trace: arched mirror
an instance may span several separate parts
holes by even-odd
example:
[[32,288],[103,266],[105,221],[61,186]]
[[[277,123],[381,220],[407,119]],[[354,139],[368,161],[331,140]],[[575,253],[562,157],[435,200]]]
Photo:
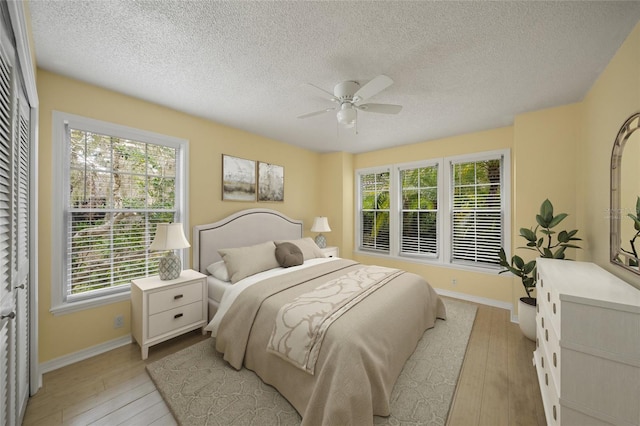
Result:
[[627,119],[620,129],[616,138],[612,152],[611,165],[611,183],[610,246],[611,262],[634,272],[640,275],[640,130],[640,113],[636,113]]

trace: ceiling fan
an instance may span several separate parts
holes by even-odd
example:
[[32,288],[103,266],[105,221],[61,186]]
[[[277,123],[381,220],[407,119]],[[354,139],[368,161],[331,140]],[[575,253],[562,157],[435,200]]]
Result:
[[346,81],[338,84],[334,87],[333,94],[308,82],[309,86],[321,92],[323,97],[337,104],[335,107],[325,109],[301,115],[296,118],[302,119],[326,113],[330,111],[337,111],[336,115],[338,123],[343,125],[348,128],[355,127],[357,120],[357,111],[372,112],[386,114],[398,114],[402,109],[401,105],[371,103],[360,103],[367,99],[374,96],[391,85],[394,81],[386,75],[379,75],[367,83],[363,87],[357,81]]

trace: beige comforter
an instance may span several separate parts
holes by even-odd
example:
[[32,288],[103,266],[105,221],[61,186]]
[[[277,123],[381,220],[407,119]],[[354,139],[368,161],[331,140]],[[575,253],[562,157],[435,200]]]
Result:
[[315,375],[311,375],[266,350],[277,313],[282,305],[328,281],[363,266],[349,260],[341,259],[265,280],[248,288],[239,295],[220,323],[216,340],[216,348],[233,367],[239,369],[244,365],[258,374],[264,382],[273,385],[293,405],[303,418],[302,425],[372,425],[374,415],[389,416],[389,398],[394,384],[405,362],[415,349],[417,342],[426,329],[434,326],[436,318],[446,318],[443,303],[428,283],[415,274],[403,273],[371,294],[363,301],[346,312],[328,329],[316,364]]

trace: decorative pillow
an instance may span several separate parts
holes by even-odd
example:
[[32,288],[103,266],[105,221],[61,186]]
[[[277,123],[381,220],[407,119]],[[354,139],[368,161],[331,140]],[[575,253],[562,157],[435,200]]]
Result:
[[278,261],[275,256],[275,244],[271,241],[256,245],[238,248],[220,249],[218,251],[225,263],[231,282],[235,283],[246,277],[260,272],[279,267]]
[[313,239],[309,237],[293,240],[289,240],[273,241],[277,245],[286,242],[292,243],[297,246],[303,253],[304,261],[311,259],[318,258],[324,258],[324,255]]
[[212,276],[222,281],[228,282],[230,279],[224,260],[222,260],[209,265],[206,269]]
[[276,245],[275,255],[279,265],[285,268],[300,265],[304,262],[303,254],[299,247],[292,243],[284,242]]

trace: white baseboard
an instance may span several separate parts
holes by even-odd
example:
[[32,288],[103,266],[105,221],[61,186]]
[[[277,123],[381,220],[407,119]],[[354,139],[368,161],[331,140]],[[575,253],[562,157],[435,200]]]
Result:
[[505,309],[510,311],[510,316],[511,322],[518,323],[517,315],[514,315],[513,304],[497,300],[476,296],[471,295],[464,293],[455,292],[437,288],[433,289],[440,295],[453,298],[472,302],[489,306]]
[[131,334],[112,340],[84,349],[80,351],[47,361],[39,364],[38,367],[39,382],[42,383],[42,375],[46,373],[83,360],[126,345],[131,344],[132,340]]

